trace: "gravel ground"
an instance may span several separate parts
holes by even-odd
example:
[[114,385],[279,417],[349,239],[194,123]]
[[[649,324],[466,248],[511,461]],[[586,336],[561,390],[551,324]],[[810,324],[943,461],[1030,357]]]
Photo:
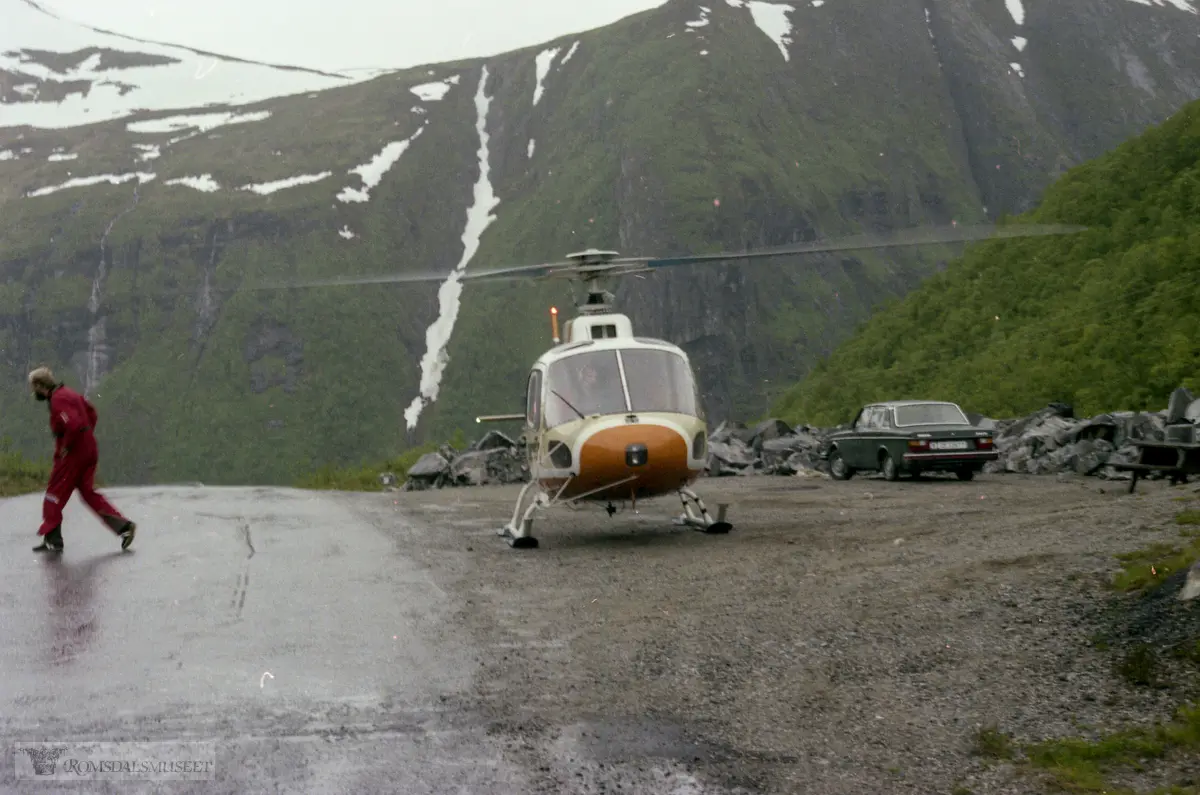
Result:
[[992,723],[1021,741],[1080,734],[1082,726],[1114,728],[1165,718],[1188,692],[1187,685],[1135,688],[1117,673],[1114,648],[1097,648],[1093,639],[1102,630],[1119,646],[1119,623],[1103,609],[1105,580],[1120,567],[1113,555],[1180,538],[1172,520],[1198,488],[1149,481],[1129,496],[1123,484],[1064,476],[985,475],[970,483],[935,478],[889,483],[880,479],[728,478],[699,481],[706,503],[729,502],[733,533],[712,537],[673,525],[679,500],[661,498],[609,517],[599,508],[544,511],[534,526],[540,549],[512,550],[494,531],[510,514],[518,487],[485,487],[384,495],[379,503],[413,520],[398,538],[453,601],[454,620],[483,650],[472,711],[483,712],[490,734],[545,792],[659,792],[952,793],[1022,793],[1043,791],[1037,779],[972,754],[976,731]]

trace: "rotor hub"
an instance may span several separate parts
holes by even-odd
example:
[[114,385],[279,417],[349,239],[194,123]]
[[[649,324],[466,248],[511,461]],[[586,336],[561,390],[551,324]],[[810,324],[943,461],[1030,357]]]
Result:
[[567,260],[573,262],[577,266],[600,265],[604,265],[619,257],[619,252],[613,251],[599,250],[594,248],[590,248],[585,250],[566,255]]

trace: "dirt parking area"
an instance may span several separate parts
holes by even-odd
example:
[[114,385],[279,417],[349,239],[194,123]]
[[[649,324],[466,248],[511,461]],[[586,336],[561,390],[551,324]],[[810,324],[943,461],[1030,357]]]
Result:
[[738,477],[700,481],[697,488],[710,507],[728,502],[732,534],[711,536],[671,524],[681,508],[677,499],[660,498],[608,516],[598,507],[540,513],[534,528],[540,548],[514,551],[495,532],[511,512],[518,487],[484,487],[386,495],[384,499],[412,521],[400,539],[455,602],[455,619],[483,650],[475,704],[510,758],[534,774],[544,792],[1030,793],[1047,789],[1038,773],[979,753],[981,731],[992,725],[1024,742],[1167,719],[1182,699],[1195,696],[1195,676],[1153,688],[1132,683],[1108,644],[1098,644],[1108,583],[1121,564],[1114,556],[1159,542],[1180,543],[1176,516],[1199,496],[1196,486],[1144,481],[1131,496],[1125,484],[1077,477],[985,475],[970,483],[938,478],[895,482],[859,477],[847,482],[799,477]]

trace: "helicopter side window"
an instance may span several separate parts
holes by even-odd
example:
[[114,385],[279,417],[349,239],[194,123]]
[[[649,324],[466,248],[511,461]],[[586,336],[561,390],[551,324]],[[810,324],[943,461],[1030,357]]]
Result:
[[608,350],[575,354],[555,362],[547,368],[544,391],[546,427],[551,428],[595,414],[626,414],[627,410],[616,351]]
[[633,412],[671,412],[696,417],[699,410],[696,397],[696,386],[688,364],[684,358],[670,351],[643,349],[623,349],[621,355]]
[[541,418],[541,396],[542,374],[540,370],[532,370],[529,377],[527,392],[527,413],[526,417],[528,427],[535,429],[539,427]]

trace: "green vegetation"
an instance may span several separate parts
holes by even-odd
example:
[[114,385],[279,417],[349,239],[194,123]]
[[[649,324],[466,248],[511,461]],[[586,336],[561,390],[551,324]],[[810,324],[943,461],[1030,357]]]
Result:
[[0,498],[10,497],[43,491],[46,486],[50,470],[49,464],[28,459],[19,452],[11,450],[11,443],[6,440],[0,443]]
[[437,451],[444,446],[456,451],[466,450],[470,443],[461,429],[456,429],[455,433],[444,445],[431,442],[411,448],[391,459],[380,462],[365,462],[349,467],[324,466],[299,478],[295,484],[299,488],[326,490],[359,491],[380,491],[384,488],[378,477],[383,473],[393,473],[399,483],[403,483],[407,473],[424,454]]
[[[1114,795],[1135,795],[1133,790],[1113,786],[1111,779],[1114,773],[1124,770],[1142,771],[1153,761],[1164,759],[1172,754],[1190,755],[1200,752],[1200,705],[1187,705],[1179,708],[1172,718],[1149,727],[1129,729],[1108,733],[1089,739],[1078,737],[1049,740],[1025,746],[1023,750],[1031,766],[1048,774],[1059,788],[1075,792],[1105,792]],[[1199,791],[1194,787],[1168,787],[1154,790],[1152,795],[1182,795]]]
[[379,479],[380,474],[388,472],[395,474],[399,483],[403,483],[407,472],[418,460],[421,456],[438,449],[438,445],[430,443],[409,450],[391,460],[380,463],[368,463],[355,467],[339,468],[328,465],[299,479],[296,484],[297,488],[349,491],[381,491],[383,487]]
[[[993,724],[983,728],[973,737],[973,753],[988,759],[1009,761],[1028,774],[1042,776],[1053,791],[1108,793],[1118,795],[1200,795],[1195,779],[1184,779],[1143,793],[1120,784],[1132,774],[1145,773],[1156,779],[1169,778],[1174,763],[1200,754],[1200,703],[1186,702],[1168,719],[1141,726],[1092,733],[1086,736],[1047,739],[1020,744]],[[1137,638],[1129,646],[1104,632],[1093,638],[1093,648],[1118,652],[1114,670],[1129,686],[1167,688],[1173,686],[1162,677],[1164,658],[1160,656],[1158,643],[1140,633],[1157,631],[1146,626],[1146,602],[1157,599],[1164,580],[1194,560],[1197,553],[1196,511],[1187,511],[1175,517],[1181,533],[1192,541],[1186,552],[1165,543],[1117,557],[1124,565],[1111,584],[1114,593],[1109,615],[1135,616]],[[1200,665],[1200,637],[1186,610],[1169,606],[1176,604],[1172,596],[1166,607],[1154,607],[1157,630],[1186,638],[1172,645],[1168,657],[1185,666]]]
[[1200,511],[1184,511],[1175,517],[1175,523],[1181,526],[1180,534],[1186,541],[1181,545],[1158,543],[1146,548],[1117,556],[1124,564],[1114,579],[1113,586],[1121,592],[1147,592],[1159,587],[1165,580],[1178,572],[1186,570],[1200,558]]
[[862,402],[881,399],[930,398],[955,400],[967,408],[994,417],[1016,417],[1056,400],[1071,403],[1082,416],[1114,410],[1160,410],[1180,384],[1200,392],[1200,175],[1200,103],[1189,104],[1164,124],[1067,173],[1046,191],[1041,206],[1014,221],[1081,224],[1089,230],[1075,235],[990,242],[971,247],[964,257],[899,301],[891,302],[777,403],[775,414],[788,420],[819,425],[845,422]]
[[974,753],[979,756],[997,759],[1012,759],[1014,752],[1014,748],[1010,737],[1002,732],[994,725],[982,727],[976,735]]

